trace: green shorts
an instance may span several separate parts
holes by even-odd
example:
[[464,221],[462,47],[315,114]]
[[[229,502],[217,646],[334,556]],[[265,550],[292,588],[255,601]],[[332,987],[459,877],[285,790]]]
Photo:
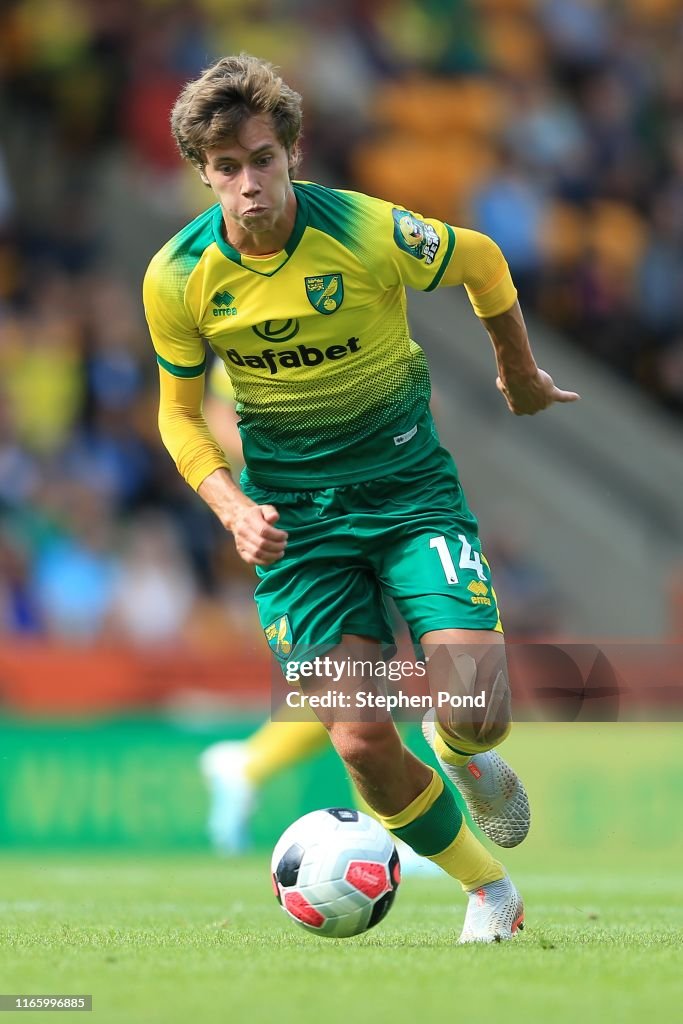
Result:
[[381,479],[314,491],[280,491],[255,485],[244,472],[241,483],[246,494],[259,504],[273,504],[281,514],[277,526],[289,532],[285,557],[274,564],[256,569],[259,580],[255,593],[260,620],[271,648],[282,660],[326,651],[339,644],[344,633],[374,638],[391,647],[395,639],[385,599],[392,597],[416,644],[427,631],[444,628],[502,630],[488,564],[482,555],[476,520],[467,505],[452,458],[445,449],[439,447],[418,464]]

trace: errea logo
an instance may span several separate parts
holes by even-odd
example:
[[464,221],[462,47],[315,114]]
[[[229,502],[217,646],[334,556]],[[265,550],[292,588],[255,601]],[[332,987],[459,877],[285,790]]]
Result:
[[235,297],[229,291],[225,290],[224,291],[215,293],[212,300],[214,306],[213,313],[214,317],[222,317],[234,315],[238,312],[233,303]]
[[467,589],[472,594],[471,601],[473,604],[491,606],[491,598],[487,596],[488,594],[488,588],[486,584],[479,580],[474,580],[469,583]]

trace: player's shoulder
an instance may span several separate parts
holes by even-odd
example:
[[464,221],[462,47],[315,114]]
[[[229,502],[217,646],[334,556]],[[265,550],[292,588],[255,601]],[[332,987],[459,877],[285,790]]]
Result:
[[306,206],[308,227],[334,238],[357,256],[364,262],[375,259],[381,240],[392,223],[392,204],[361,192],[330,187],[311,182],[302,181],[293,183],[297,199]]
[[335,230],[341,218],[342,223],[366,216],[379,215],[391,209],[391,204],[385,201],[358,191],[331,187],[308,181],[299,181],[292,183],[298,199],[305,202],[308,214],[308,224],[327,230]]
[[168,240],[153,256],[148,266],[146,279],[157,279],[161,276],[166,277],[170,272],[173,277],[186,278],[199,261],[207,248],[215,243],[214,223],[219,204],[214,204],[187,224]]

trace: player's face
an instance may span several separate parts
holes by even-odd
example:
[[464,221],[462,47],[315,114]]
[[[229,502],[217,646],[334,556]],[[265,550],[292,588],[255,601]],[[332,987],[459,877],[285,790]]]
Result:
[[250,235],[273,232],[286,217],[286,211],[294,199],[289,174],[289,153],[278,140],[270,115],[255,115],[244,122],[237,137],[207,151],[203,179],[212,188],[222,207],[230,234],[231,225],[238,227],[237,235],[244,231]]

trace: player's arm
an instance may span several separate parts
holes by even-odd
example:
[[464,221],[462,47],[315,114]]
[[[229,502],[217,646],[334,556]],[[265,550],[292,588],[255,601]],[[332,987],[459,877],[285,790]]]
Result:
[[259,506],[246,496],[232,479],[224,453],[211,433],[203,416],[202,404],[204,395],[205,357],[203,343],[180,295],[176,294],[171,276],[164,272],[163,260],[158,256],[152,262],[145,278],[143,290],[145,310],[159,365],[160,394],[159,425],[162,440],[174,460],[181,475],[212,509],[225,527],[233,533],[238,553],[249,564],[268,564],[282,557],[287,537],[285,532],[273,527],[279,513],[271,506]]
[[204,374],[191,378],[177,377],[160,366],[159,428],[164,444],[173,458],[180,473],[214,512],[225,528],[233,534],[237,550],[247,564],[267,565],[282,557],[288,535],[275,527],[279,514],[272,505],[259,506],[244,494],[232,478],[224,453],[211,434],[202,413]]
[[549,374],[537,366],[531,350],[526,327],[508,266],[500,249],[493,240],[479,232],[458,228],[452,257],[442,276],[441,285],[464,284],[475,312],[485,326],[494,348],[498,372],[496,384],[504,396],[511,411],[517,415],[534,414],[557,402],[574,402],[580,397],[577,393],[558,389]]
[[275,526],[280,516],[273,505],[257,505],[243,493],[225,468],[219,468],[206,477],[198,489],[199,495],[214,512],[225,527],[233,534],[237,551],[245,562],[256,565],[268,565],[282,558],[285,550],[288,534]]
[[245,495],[232,478],[224,453],[211,434],[202,413],[204,375],[192,378],[176,377],[160,365],[160,389],[159,426],[162,439],[182,476],[214,512],[224,527],[233,534],[237,551],[246,563],[260,565],[270,564],[283,556],[287,538],[286,532],[275,527],[279,514],[272,505],[259,506]]
[[527,332],[519,302],[515,301],[514,305],[507,311],[495,316],[481,318],[493,344],[498,371],[496,386],[504,396],[511,411],[517,415],[533,415],[556,402],[563,403],[577,401],[580,396],[576,393],[558,388],[549,374],[536,365],[530,346]]

